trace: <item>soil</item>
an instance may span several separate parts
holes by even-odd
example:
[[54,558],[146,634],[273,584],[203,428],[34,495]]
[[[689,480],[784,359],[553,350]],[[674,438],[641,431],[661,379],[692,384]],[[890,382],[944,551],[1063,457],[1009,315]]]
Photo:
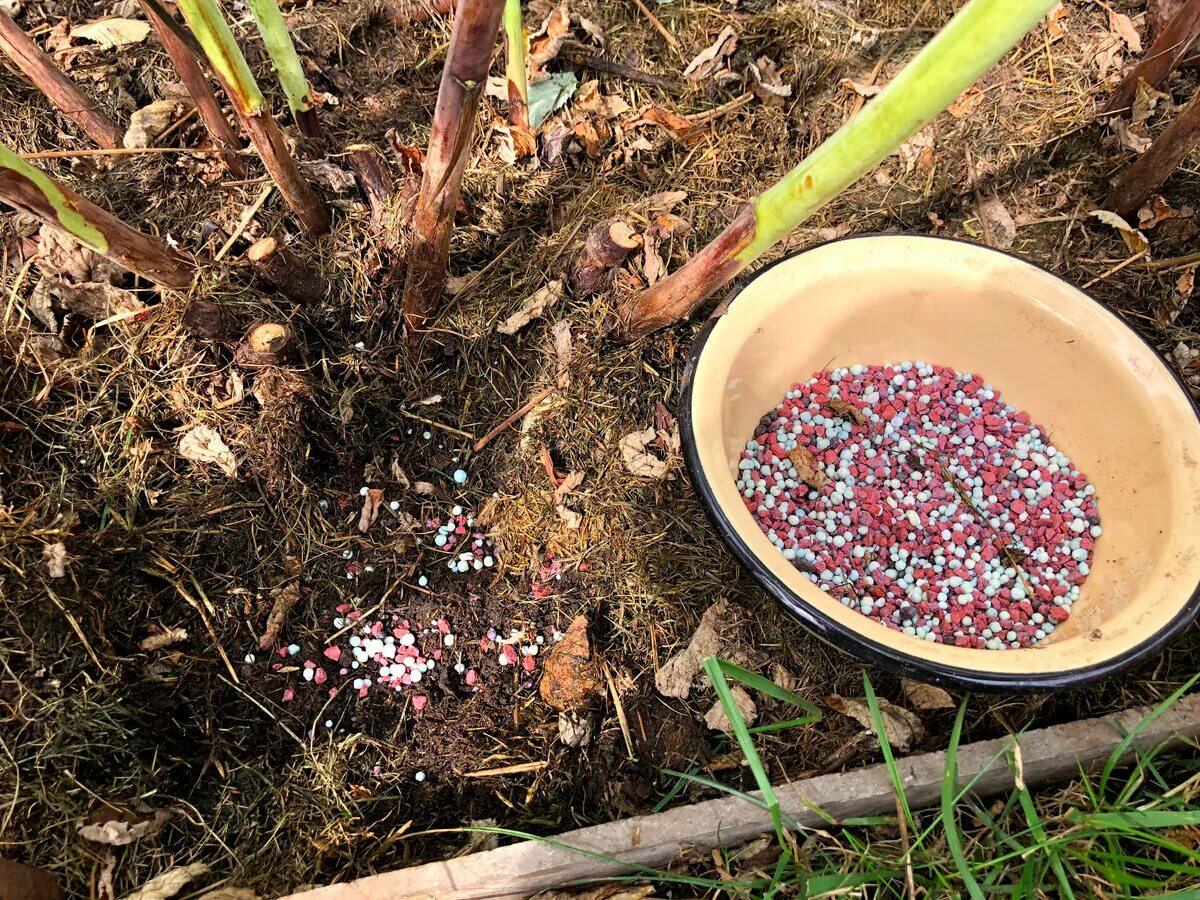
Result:
[[[576,1],[570,10],[605,29],[602,51],[576,23],[549,72],[573,71],[631,108],[622,115],[569,103],[551,122],[579,130],[556,163],[514,164],[503,157],[505,102],[486,97],[451,248],[452,298],[419,346],[401,340],[398,301],[414,151],[426,144],[449,27],[440,19],[397,26],[374,0],[285,5],[315,87],[330,98],[320,111],[326,148],[300,147],[347,172],[346,145],[374,143],[398,185],[391,221],[380,230],[356,185],[322,189],[334,211],[334,236],[314,246],[273,193],[229,252],[186,297],[124,278],[149,310],[104,327],[68,314],[56,355],[34,350],[54,335],[33,308],[42,270],[29,222],[7,214],[0,369],[0,854],[54,872],[70,896],[123,896],[169,868],[203,861],[219,877],[267,896],[457,854],[481,839],[457,828],[482,821],[543,834],[651,809],[688,768],[741,788],[750,776],[702,721],[714,695],[700,683],[686,701],[659,696],[653,673],[688,640],[705,608],[725,597],[751,613],[742,651],[765,673],[782,666],[799,694],[861,696],[863,667],[793,624],[738,570],[707,524],[673,451],[662,478],[633,475],[622,462],[621,437],[666,423],[656,408],[676,404],[685,354],[699,319],[626,347],[609,340],[619,302],[651,277],[639,252],[598,297],[566,296],[512,337],[495,331],[526,299],[567,271],[592,225],[622,215],[639,232],[650,222],[648,195],[685,191],[672,210],[691,225],[659,248],[671,270],[720,230],[744,200],[772,182],[849,116],[859,96],[842,81],[863,83],[922,8],[921,2],[675,2],[654,9],[680,46],[676,51],[633,5]],[[1163,350],[1187,378],[1200,324],[1185,266],[1162,263],[1195,250],[1200,202],[1195,154],[1162,188],[1172,214],[1145,230],[1157,268],[1132,263],[1120,233],[1088,213],[1135,155],[1093,116],[1136,53],[1112,45],[1108,7],[1068,1],[1060,35],[1037,30],[949,112],[777,247],[775,255],[842,234],[901,230],[994,241],[1084,286]],[[408,693],[364,700],[297,684],[294,703],[280,699],[294,675],[270,670],[277,651],[256,649],[275,599],[298,579],[302,589],[279,638],[317,660],[340,604],[451,624],[482,688],[471,692],[445,667],[421,689],[429,704],[417,712]],[[163,153],[43,160],[36,163],[128,222],[212,257],[263,190],[262,172],[232,183],[212,156]],[[491,629],[563,630],[582,613],[605,677],[591,744],[576,750],[558,742],[557,712],[539,698],[536,672],[499,666],[477,643]],[[971,697],[967,740],[1088,716],[1162,698],[1200,668],[1196,629],[1125,677],[1053,695]],[[71,75],[121,123],[176,79],[154,38],[117,50],[77,44],[62,58]],[[819,725],[762,735],[758,744],[774,778],[795,777],[878,761],[878,749],[855,722],[828,709]],[[0,72],[0,140],[21,152],[87,149],[88,142],[15,72]],[[252,238],[278,236],[334,285],[322,306],[297,307],[256,278],[239,257]],[[423,524],[458,503],[482,519],[496,546],[496,569],[454,575]],[[170,812],[160,830],[115,849],[80,838],[76,827],[108,808]],[[294,355],[283,368],[241,369],[233,355],[243,334],[265,320],[290,325]],[[63,17],[76,24],[133,4],[29,3],[17,20],[45,46]],[[201,423],[216,430],[237,460],[234,475],[181,457],[180,437]],[[729,24],[739,35],[725,78],[687,82],[682,69]],[[938,0],[881,66],[884,84],[952,10]],[[282,125],[295,133],[247,16],[236,29]],[[1186,64],[1140,131],[1153,138],[1197,83]],[[792,96],[765,100],[747,86],[762,56],[777,67]],[[700,118],[683,138],[632,117],[649,105]],[[558,389],[477,453],[473,443],[547,385]],[[669,80],[651,85],[587,67],[595,55]],[[385,507],[366,532],[358,530],[362,486],[384,489]],[[925,712],[925,750],[943,747],[953,711]],[[570,321],[573,353],[563,382],[551,326]],[[167,147],[203,147],[205,137],[192,119],[160,142]],[[878,693],[903,705],[899,680],[868,668]],[[176,627],[189,637],[157,650],[141,649],[145,638]],[[1147,38],[1141,3],[1113,3]],[[62,577],[47,566],[46,548],[64,544]],[[385,504],[394,500],[421,525],[416,535]],[[565,499],[554,493],[567,474],[584,479]],[[531,31],[549,10],[535,1],[525,13]],[[705,796],[691,785],[674,802]]]

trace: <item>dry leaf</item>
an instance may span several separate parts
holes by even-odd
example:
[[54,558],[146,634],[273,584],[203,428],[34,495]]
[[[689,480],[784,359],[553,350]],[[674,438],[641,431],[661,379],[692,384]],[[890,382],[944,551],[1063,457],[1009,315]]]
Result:
[[[924,728],[919,718],[910,711],[879,698],[878,703],[886,735],[890,745],[901,752],[907,752],[924,738]],[[825,702],[834,710],[855,720],[867,731],[874,734],[874,730],[870,710],[864,700],[844,698],[837,695],[830,695]]]
[[669,212],[677,205],[687,199],[688,195],[686,191],[679,190],[662,192],[651,195],[646,201],[647,212]]
[[277,643],[289,611],[300,601],[299,572],[299,566],[289,558],[289,577],[293,579],[279,589],[267,618],[264,632],[259,641],[259,650],[269,650]]
[[792,86],[784,83],[774,62],[766,56],[761,56],[753,63],[749,64],[749,70],[752,76],[751,89],[756,96],[765,101],[780,103],[782,99],[792,96]]
[[978,87],[972,86],[962,93],[947,109],[951,116],[957,119],[963,118],[974,112],[983,102],[984,94]]
[[881,86],[872,84],[870,85],[860,83],[850,79],[843,79],[842,86],[848,90],[862,97],[867,98],[873,97],[879,94],[883,89]]
[[117,285],[126,277],[124,271],[114,263],[97,253],[80,245],[60,230],[43,224],[38,233],[38,254],[35,258],[35,265],[42,274],[73,282],[106,282]]
[[1143,48],[1140,36],[1129,16],[1114,11],[1109,8],[1109,15],[1110,31],[1122,40],[1131,53],[1141,53]]
[[92,823],[80,826],[77,830],[80,836],[92,842],[109,846],[125,846],[157,832],[172,817],[169,812],[160,810],[155,812],[151,818],[131,823],[122,819],[115,819],[100,823]]
[[138,148],[150,146],[170,125],[180,110],[191,104],[182,103],[179,99],[163,99],[151,103],[135,111],[130,118],[130,123],[123,138],[123,146],[127,148]]
[[304,175],[309,179],[317,182],[335,192],[339,193],[354,189],[357,183],[354,174],[325,160],[306,160],[298,162],[298,166]]
[[819,491],[829,483],[829,477],[810,451],[802,445],[799,444],[788,452],[788,458],[795,470],[798,477],[812,488]]
[[573,16],[574,20],[587,35],[592,42],[600,48],[604,48],[606,44],[606,38],[604,30],[599,24],[581,15],[577,14]]
[[702,669],[705,658],[719,654],[725,644],[717,625],[726,626],[729,621],[729,603],[722,599],[713,604],[703,615],[697,628],[686,647],[668,660],[655,674],[656,689],[664,696],[684,699],[688,697],[693,682]]
[[565,711],[559,714],[558,723],[559,741],[569,747],[576,747],[586,746],[591,742],[593,727],[590,716],[573,711]]
[[1117,138],[1118,145],[1124,149],[1140,154],[1146,152],[1152,144],[1151,140],[1135,131],[1133,127],[1121,117],[1115,117],[1106,122]]
[[1185,303],[1190,300],[1194,287],[1196,266],[1192,266],[1185,269],[1180,275],[1176,283],[1176,290],[1180,297]]
[[178,444],[178,450],[181,455],[197,466],[212,464],[217,466],[229,477],[236,475],[238,463],[230,450],[216,431],[207,425],[197,425],[183,435]]
[[[750,695],[741,686],[732,686],[730,690],[735,706],[746,725],[753,725],[757,718],[757,707]],[[718,700],[706,714],[704,718],[705,723],[710,730],[719,731],[728,733],[732,731],[732,724],[722,703]]]
[[896,151],[904,163],[905,175],[916,171],[923,176],[929,174],[933,167],[935,138],[933,128],[926,128],[913,135],[909,140],[902,143],[898,146]]
[[553,645],[543,663],[543,672],[539,688],[542,699],[559,711],[578,708],[585,705],[603,692],[590,646],[587,617],[578,615],[571,623],[561,641]]
[[101,48],[113,48],[138,43],[146,39],[150,30],[150,25],[146,21],[117,17],[110,17],[71,27],[69,36],[73,40],[85,40],[95,43]]
[[901,686],[905,696],[912,705],[920,710],[952,709],[956,706],[948,692],[939,687],[910,679],[902,677]]
[[1061,37],[1066,33],[1066,29],[1063,23],[1069,12],[1065,4],[1059,3],[1050,11],[1045,20],[1049,37],[1053,40]]
[[195,863],[188,866],[173,868],[149,881],[140,889],[128,895],[124,900],[166,900],[177,895],[181,891],[193,880],[209,873],[210,867],[203,863]]
[[555,490],[553,499],[556,511],[559,516],[566,524],[568,528],[574,530],[579,528],[582,523],[583,515],[565,506],[565,498],[583,482],[585,476],[581,471],[567,475],[559,486]]
[[1151,196],[1150,200],[1138,211],[1139,229],[1149,230],[1162,221],[1175,216],[1175,211],[1164,197],[1156,194]]
[[[635,431],[624,436],[620,442],[620,451],[626,469],[635,476],[653,478],[674,477],[669,471],[680,447],[680,440],[677,426],[673,424],[671,429],[665,431],[651,427],[643,431]],[[656,443],[666,452],[666,458],[660,458],[649,449],[651,444]]]
[[985,198],[978,204],[978,213],[981,219],[987,223],[991,246],[1000,249],[1006,249],[1011,248],[1016,238],[1017,228],[1012,216],[999,198],[993,195]]
[[367,532],[377,519],[383,501],[384,493],[383,489],[377,488],[369,488],[363,499],[363,504],[357,527],[360,532]]
[[250,888],[228,887],[223,887],[203,894],[196,898],[196,900],[261,900],[256,891]]
[[560,279],[554,279],[525,300],[520,309],[511,315],[502,323],[497,326],[496,331],[502,334],[513,335],[530,323],[533,319],[542,316],[545,311],[564,296],[564,282]]
[[178,627],[161,629],[156,627],[156,632],[143,639],[139,645],[143,651],[152,652],[188,639],[189,635],[186,629]]
[[66,576],[66,565],[68,558],[64,542],[57,542],[52,544],[45,544],[43,548],[43,559],[47,567],[48,574],[51,579],[58,579]]
[[1103,209],[1090,211],[1089,215],[1095,218],[1117,230],[1130,250],[1135,253],[1145,252],[1149,250],[1149,243],[1144,234],[1128,225],[1124,219],[1115,213]]
[[644,109],[633,119],[625,122],[626,128],[634,128],[645,124],[655,125],[665,128],[675,137],[687,143],[699,137],[699,131],[692,123],[670,110],[660,106],[654,105]]
[[571,332],[571,322],[568,318],[551,326],[551,334],[553,339],[556,362],[556,382],[559,388],[567,388],[570,384],[570,376],[569,367],[574,355],[574,350]]
[[73,283],[47,278],[45,282],[48,290],[59,298],[65,308],[71,312],[95,321],[101,321],[122,313],[140,313],[147,309],[146,305],[131,292],[114,286],[107,282],[85,282]]
[[1142,124],[1149,120],[1157,108],[1160,102],[1172,100],[1170,94],[1159,91],[1147,83],[1144,78],[1139,78],[1136,88],[1135,95],[1131,108],[1130,120],[1134,124]]
[[46,871],[0,857],[0,898],[7,900],[61,900],[63,895],[56,879]]
[[737,43],[737,33],[732,26],[726,25],[712,44],[697,54],[684,70],[683,75],[694,83],[714,75],[724,67],[724,60],[735,51]]
[[570,17],[566,0],[562,1],[550,11],[539,30],[530,36],[527,62],[531,76],[538,74],[548,62],[556,58],[569,32]]

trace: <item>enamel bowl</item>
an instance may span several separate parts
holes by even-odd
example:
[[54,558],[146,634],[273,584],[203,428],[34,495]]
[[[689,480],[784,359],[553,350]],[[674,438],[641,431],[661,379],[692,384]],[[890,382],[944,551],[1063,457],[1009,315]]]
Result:
[[[874,235],[832,241],[789,256],[756,273],[720,307],[695,340],[686,369],[680,415],[686,465],[704,508],[726,545],[762,588],[818,636],[869,663],[930,683],[985,690],[1045,690],[1078,684],[1112,675],[1156,652],[1191,623],[1200,608],[1200,417],[1187,392],[1163,359],[1119,318],[1075,287],[1035,265],[990,248],[954,240],[906,235]],[[1097,541],[1089,575],[1067,621],[1031,649],[977,650],[930,642],[889,629],[830,597],[790,565],[759,529],[735,485],[740,454],[762,416],[777,404],[793,383],[829,368],[917,359],[981,374],[1016,408],[1026,410],[1096,487],[1103,534]]]

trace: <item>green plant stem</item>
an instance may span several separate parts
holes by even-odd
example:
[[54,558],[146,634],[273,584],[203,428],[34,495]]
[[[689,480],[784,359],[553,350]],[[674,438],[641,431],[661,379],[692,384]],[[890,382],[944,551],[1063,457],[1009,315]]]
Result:
[[301,133],[310,138],[321,139],[321,133],[314,106],[312,92],[285,21],[275,0],[248,0],[248,4],[287,100],[288,106]]
[[330,231],[328,208],[300,173],[281,133],[265,104],[265,100],[234,37],[215,0],[176,0],[179,8],[222,84],[271,177],[286,202],[315,237]]
[[626,339],[635,339],[688,316],[699,305],[784,236],[881,161],[899,145],[933,119],[1040,21],[1056,0],[971,0],[869,104],[775,185],[749,202],[725,231],[684,266],[637,297],[623,309],[620,335]]
[[8,147],[0,144],[0,202],[32,215],[45,223],[61,230],[122,266],[164,287],[185,290],[191,285],[197,267],[192,261],[160,240],[132,228],[23,160]]
[[528,86],[526,62],[526,36],[523,26],[520,0],[505,0],[502,21],[505,39],[506,57],[506,76],[510,124],[516,128],[529,129],[528,100]]

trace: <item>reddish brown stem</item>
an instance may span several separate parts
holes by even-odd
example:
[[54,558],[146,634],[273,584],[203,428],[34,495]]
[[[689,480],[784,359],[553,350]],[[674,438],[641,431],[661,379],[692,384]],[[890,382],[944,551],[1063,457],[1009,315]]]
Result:
[[246,163],[238,154],[240,145],[213,92],[195,54],[182,37],[180,27],[156,0],[139,0],[142,9],[192,98],[201,118],[214,142],[222,151],[222,158],[231,174],[238,178],[246,178]]
[[420,192],[413,217],[407,276],[402,299],[403,316],[410,330],[422,329],[439,307],[442,298],[449,247],[462,176],[470,154],[472,132],[480,95],[484,87],[500,21],[504,0],[459,0],[438,96]]
[[[160,240],[131,228],[109,213],[59,183],[60,189],[70,205],[104,236],[109,246],[104,255],[128,269],[162,286],[184,291],[191,285],[196,269],[195,263]],[[10,170],[2,170],[0,174],[0,201],[36,217],[55,228],[61,228],[56,212],[38,187],[22,176]]]
[[384,165],[376,148],[370,145],[351,145],[346,148],[349,162],[356,174],[365,194],[371,209],[371,227],[378,233],[383,233],[387,220],[389,208],[394,192],[394,184],[391,174]]
[[746,265],[738,257],[739,252],[753,240],[757,228],[753,206],[743,206],[727,228],[682,267],[633,299],[621,311],[621,324],[616,335],[619,340],[632,341],[687,317],[706,299],[732,279]]
[[426,21],[436,17],[448,15],[453,7],[452,0],[423,0],[423,2],[399,2],[393,9],[393,21],[396,26],[403,26],[411,23]]
[[1199,90],[1150,147],[1124,174],[1105,202],[1104,207],[1124,216],[1137,211],[1200,142],[1200,92]]
[[57,66],[7,14],[0,13],[0,48],[13,62],[50,100],[54,105],[77,125],[99,146],[107,150],[122,146],[123,131],[116,123],[98,110],[95,106]]
[[256,112],[240,115],[243,127],[250,136],[265,166],[287,204],[299,217],[309,232],[316,237],[330,232],[331,223],[327,207],[299,171],[287,146],[283,135],[268,110],[264,108]]
[[305,137],[317,142],[323,142],[323,136],[315,107],[311,107],[295,114],[296,123],[301,134]]
[[1128,116],[1131,112],[1139,81],[1144,79],[1151,88],[1157,88],[1177,65],[1200,32],[1200,0],[1188,0],[1156,37],[1144,57],[1122,82],[1115,95],[1105,106],[1100,114],[1101,118],[1117,115]]
[[313,270],[302,260],[272,237],[266,237],[254,243],[244,255],[260,276],[272,284],[291,300],[301,305],[316,305],[322,302],[329,293],[329,285],[325,278]]

